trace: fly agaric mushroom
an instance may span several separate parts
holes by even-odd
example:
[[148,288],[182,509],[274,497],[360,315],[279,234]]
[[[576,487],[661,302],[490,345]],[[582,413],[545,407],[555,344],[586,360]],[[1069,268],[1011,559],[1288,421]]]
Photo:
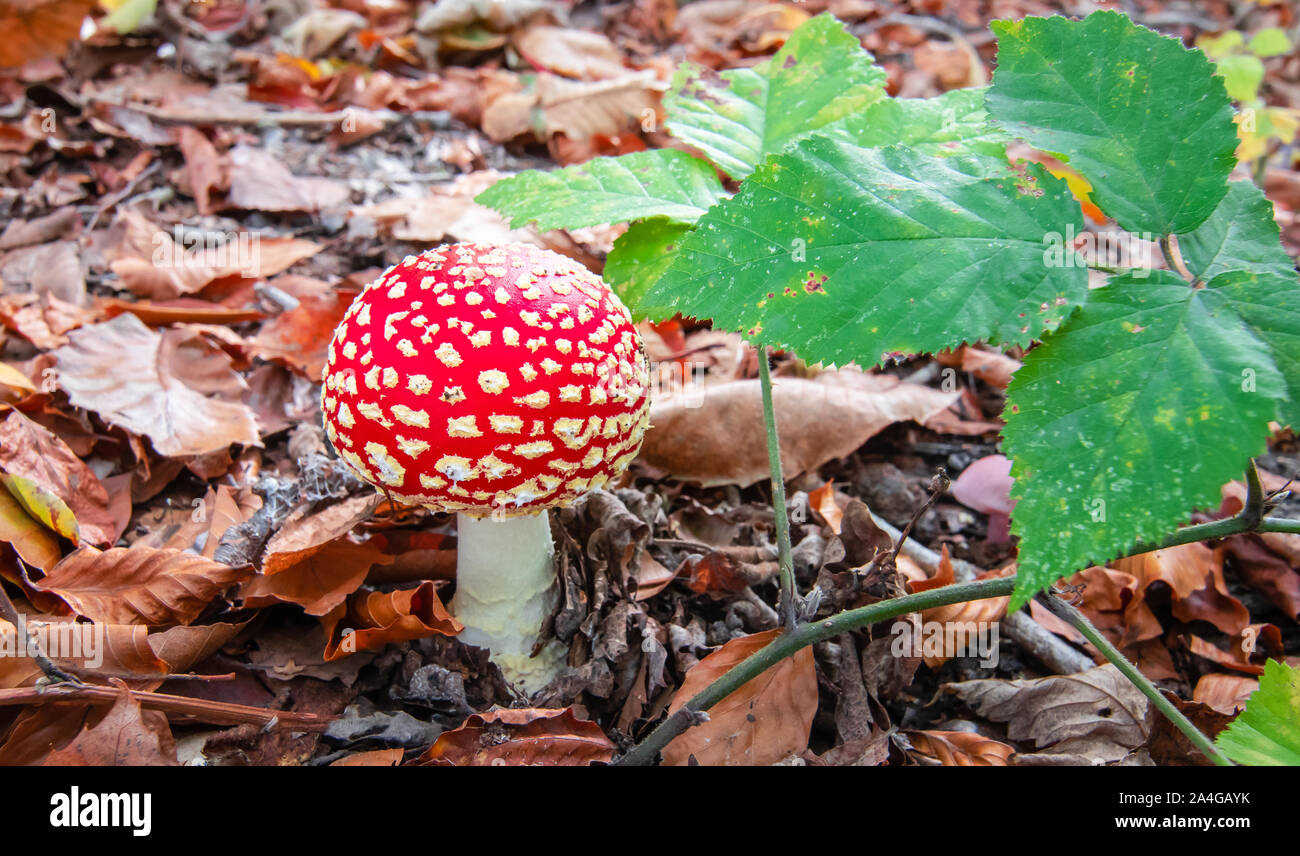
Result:
[[352,302],[329,347],[321,400],[327,433],[339,455],[361,478],[402,502],[458,514],[457,590],[450,609],[464,626],[462,641],[489,649],[505,675],[528,692],[546,684],[558,670],[563,651],[554,643],[532,658],[541,626],[556,602],[554,551],[546,513],[618,477],[639,451],[649,415],[647,364],[628,310],[597,276],[565,256],[524,244],[495,246],[461,243],[430,250],[388,269]]

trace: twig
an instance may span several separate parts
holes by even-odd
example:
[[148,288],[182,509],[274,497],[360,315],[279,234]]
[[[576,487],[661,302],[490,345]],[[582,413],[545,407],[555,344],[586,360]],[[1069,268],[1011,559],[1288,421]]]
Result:
[[[131,694],[142,707],[190,720],[218,725],[252,724],[303,731],[319,732],[325,730],[335,717],[316,714],[274,710],[204,699],[132,690]],[[121,689],[98,685],[61,683],[43,688],[27,687],[0,690],[0,706],[21,705],[72,704],[112,705],[120,698]]]
[[619,766],[649,765],[666,745],[690,727],[705,720],[701,714],[773,665],[811,644],[833,638],[843,633],[905,614],[961,602],[1006,596],[1014,590],[1015,577],[999,577],[945,586],[920,593],[891,599],[840,613],[830,618],[789,629],[774,641],[732,668],[677,710],[631,750],[614,763]]
[[1233,766],[1232,762],[1218,752],[1213,743],[1192,723],[1116,648],[1102,635],[1082,613],[1053,593],[1045,598],[1046,606],[1057,616],[1071,625],[1082,634],[1132,683],[1210,760],[1220,766]]
[[[20,615],[4,589],[3,583],[0,583],[0,617],[12,624],[17,635],[21,630],[26,636],[26,650],[31,652],[33,659],[47,679],[55,684],[64,684],[79,685],[83,682],[77,677],[63,670],[45,655],[38,642],[26,629],[26,619]],[[21,558],[17,561],[22,562]]]
[[[1091,668],[1094,664],[1089,657],[1038,623],[1025,610],[1002,617],[1001,626],[1005,634],[1056,674],[1075,674]],[[901,553],[931,573],[936,572],[942,560],[939,554],[913,540],[907,540]],[[974,580],[983,570],[961,559],[952,559],[951,563],[956,581],[961,582]],[[876,524],[891,537],[897,539],[901,533],[889,523],[874,512],[870,512]]]
[[781,592],[779,605],[785,634],[791,634],[798,622],[795,606],[795,584],[789,522],[781,463],[779,440],[773,402],[771,377],[767,346],[760,346],[758,363],[765,423],[779,561]]
[[937,501],[938,497],[947,491],[951,483],[945,469],[940,467],[930,483],[927,497],[924,503],[916,509],[911,518],[900,533],[895,538],[895,546],[890,558],[890,565],[895,564],[898,556],[915,525],[923,514]]

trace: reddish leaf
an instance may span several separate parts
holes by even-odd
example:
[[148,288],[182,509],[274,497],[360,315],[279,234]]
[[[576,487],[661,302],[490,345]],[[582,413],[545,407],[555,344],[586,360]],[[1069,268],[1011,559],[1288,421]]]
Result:
[[294,553],[276,555],[275,572],[268,571],[250,578],[239,590],[245,606],[258,607],[283,602],[300,604],[309,615],[322,616],[339,606],[364,582],[370,569],[377,564],[389,564],[395,560],[370,543],[359,544],[344,537]]
[[322,619],[328,639],[324,657],[327,663],[361,650],[374,650],[390,643],[398,643],[440,634],[454,637],[464,627],[448,613],[438,596],[433,582],[426,582],[416,587],[392,592],[361,591],[351,596],[346,604],[337,607]]
[[[818,698],[816,672],[811,647],[805,647],[738,688],[708,711],[709,721],[687,730],[662,750],[665,765],[686,765],[692,756],[702,765],[770,765],[806,749]],[[668,711],[673,713],[722,674],[777,638],[781,630],[770,630],[731,640],[689,669]]]
[[139,703],[123,688],[121,695],[101,720],[93,726],[88,725],[70,744],[49,754],[44,761],[43,766],[178,766],[175,743],[164,714],[157,711],[143,711]]
[[111,549],[103,552],[89,547],[80,549],[63,560],[44,578],[33,585],[37,590],[58,596],[78,615],[109,624],[141,624],[156,627],[164,627],[193,622],[210,602],[231,586],[252,576],[252,568],[234,568],[191,554],[173,550],[144,547]]
[[1008,766],[1009,757],[1016,751],[1013,747],[972,732],[961,732],[933,730],[906,732],[913,746],[915,755],[930,763],[945,766]]

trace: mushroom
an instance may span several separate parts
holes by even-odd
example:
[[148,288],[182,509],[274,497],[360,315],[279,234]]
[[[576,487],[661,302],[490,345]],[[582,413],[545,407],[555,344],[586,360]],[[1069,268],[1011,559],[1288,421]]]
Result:
[[532,656],[543,624],[555,607],[557,592],[553,545],[546,513],[618,478],[639,451],[649,418],[648,369],[640,338],[624,305],[595,274],[565,256],[524,244],[496,246],[462,243],[432,249],[388,269],[353,301],[334,334],[324,374],[322,408],[328,437],[341,458],[363,479],[400,502],[458,514],[457,583],[450,610],[465,627],[461,640],[487,649],[508,679],[529,693],[546,684],[558,671],[565,652],[554,641]]

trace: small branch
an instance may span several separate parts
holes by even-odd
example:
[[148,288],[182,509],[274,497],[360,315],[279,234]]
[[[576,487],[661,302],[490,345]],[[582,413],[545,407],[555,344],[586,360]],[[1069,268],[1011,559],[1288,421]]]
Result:
[[830,618],[791,629],[728,671],[671,715],[630,751],[614,763],[619,766],[638,766],[652,763],[664,746],[689,728],[705,720],[700,715],[770,667],[809,645],[835,637],[842,633],[906,614],[956,603],[1011,595],[1016,577],[999,577],[950,585],[915,594],[891,599],[840,613]]
[[890,558],[890,565],[895,564],[898,556],[915,525],[923,514],[935,503],[939,496],[947,491],[951,483],[945,469],[940,467],[930,483],[927,499],[915,512],[904,528],[895,538],[895,546]]
[[[2,582],[0,582],[0,617],[14,626],[16,636],[21,630],[27,635],[27,640],[17,640],[19,643],[26,642],[26,650],[32,653],[32,658],[48,680],[56,684],[82,685],[82,681],[77,677],[63,670],[45,655],[38,642],[26,629],[26,621],[18,612],[5,590]],[[19,651],[23,647],[19,644]]]
[[758,364],[765,424],[778,551],[781,592],[779,605],[785,634],[790,634],[795,628],[798,622],[795,607],[795,582],[790,535],[790,528],[780,454],[780,445],[773,403],[772,384],[767,347],[760,344]]
[[[234,725],[249,724],[301,731],[319,732],[325,730],[334,718],[316,714],[274,710],[205,699],[131,690],[134,699],[144,708],[159,711],[188,720],[218,725]],[[120,698],[121,690],[114,687],[84,684],[77,685],[58,684],[47,687],[25,687],[0,690],[0,706],[20,705],[71,704],[111,705]]]
[[1055,595],[1050,593],[1045,599],[1047,607],[1057,616],[1071,625],[1082,634],[1132,683],[1211,761],[1220,766],[1233,766],[1232,762],[1218,752],[1213,743],[1192,723],[1116,648],[1110,643],[1082,613]]

